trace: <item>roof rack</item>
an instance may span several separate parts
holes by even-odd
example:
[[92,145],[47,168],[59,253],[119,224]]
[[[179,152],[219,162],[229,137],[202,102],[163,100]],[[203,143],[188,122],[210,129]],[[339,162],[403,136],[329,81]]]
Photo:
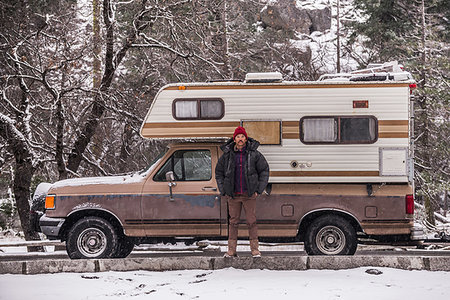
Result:
[[349,73],[325,74],[319,77],[318,81],[387,81],[385,80],[401,81],[412,80],[413,78],[411,74],[403,70],[403,66],[396,61],[379,64],[369,64],[368,68],[359,70],[353,71]]

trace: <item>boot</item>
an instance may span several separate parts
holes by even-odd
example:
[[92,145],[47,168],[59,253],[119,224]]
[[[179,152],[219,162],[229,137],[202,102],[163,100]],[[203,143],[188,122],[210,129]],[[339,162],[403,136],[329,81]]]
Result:
[[251,253],[253,257],[261,257],[261,254],[258,248],[259,248],[259,243],[257,239],[253,239],[255,240],[250,240],[250,245]]
[[237,247],[237,240],[228,240],[228,249],[227,253],[225,253],[224,257],[237,257],[236,249]]

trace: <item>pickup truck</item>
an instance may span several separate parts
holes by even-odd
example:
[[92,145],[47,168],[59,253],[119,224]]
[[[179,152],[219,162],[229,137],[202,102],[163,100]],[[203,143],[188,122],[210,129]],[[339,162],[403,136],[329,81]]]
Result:
[[[118,258],[128,256],[136,244],[169,241],[176,238],[183,238],[192,241],[203,239],[228,239],[228,219],[227,204],[218,191],[214,173],[216,164],[221,154],[220,143],[172,143],[155,161],[148,169],[131,175],[120,176],[68,179],[48,185],[45,194],[45,210],[39,221],[40,230],[50,239],[58,239],[65,241],[68,254],[71,259],[90,258]],[[351,255],[355,253],[360,236],[392,240],[401,238],[409,241],[413,225],[414,203],[412,187],[407,184],[279,183],[269,183],[265,192],[257,198],[257,215],[260,240],[273,241],[303,241],[308,255]],[[239,238],[249,237],[243,218],[239,231]]]

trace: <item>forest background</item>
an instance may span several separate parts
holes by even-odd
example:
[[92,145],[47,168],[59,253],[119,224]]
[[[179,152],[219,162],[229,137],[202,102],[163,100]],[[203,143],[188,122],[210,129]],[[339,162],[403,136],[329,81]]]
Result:
[[243,79],[248,72],[279,71],[286,80],[317,80],[320,74],[351,71],[375,63],[397,60],[415,77],[418,86],[413,95],[414,108],[415,182],[417,201],[425,205],[428,220],[434,223],[433,212],[440,211],[445,215],[448,207],[450,165],[449,144],[449,69],[450,1],[434,0],[207,0],[0,0],[0,228],[21,228],[26,239],[40,239],[31,227],[29,215],[31,194],[39,183],[74,177],[122,174],[139,170],[147,166],[168,142],[143,140],[138,133],[145,114],[158,90],[167,83],[202,81],[221,79]]

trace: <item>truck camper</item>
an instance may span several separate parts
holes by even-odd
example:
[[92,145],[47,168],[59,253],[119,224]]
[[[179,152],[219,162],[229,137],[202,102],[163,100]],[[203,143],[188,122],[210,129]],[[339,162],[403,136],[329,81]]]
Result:
[[[41,230],[50,238],[65,240],[70,258],[124,257],[130,253],[134,244],[186,236],[192,239],[226,239],[228,234],[227,204],[218,191],[213,171],[221,154],[219,146],[231,136],[237,126],[245,127],[249,135],[260,142],[259,151],[265,155],[270,167],[270,178],[265,193],[257,198],[257,214],[260,239],[270,241],[303,241],[308,255],[354,255],[360,238],[371,238],[386,241],[409,241],[419,239],[421,234],[415,230],[414,224],[412,111],[410,95],[416,83],[395,61],[347,74],[327,75],[314,82],[284,82],[280,73],[249,73],[244,80],[201,83],[175,83],[162,87],[153,101],[141,127],[141,137],[150,139],[191,140],[174,143],[144,172],[126,176],[64,180],[51,185],[46,195],[46,210],[40,221]],[[241,239],[249,236],[243,219],[238,233]]]

